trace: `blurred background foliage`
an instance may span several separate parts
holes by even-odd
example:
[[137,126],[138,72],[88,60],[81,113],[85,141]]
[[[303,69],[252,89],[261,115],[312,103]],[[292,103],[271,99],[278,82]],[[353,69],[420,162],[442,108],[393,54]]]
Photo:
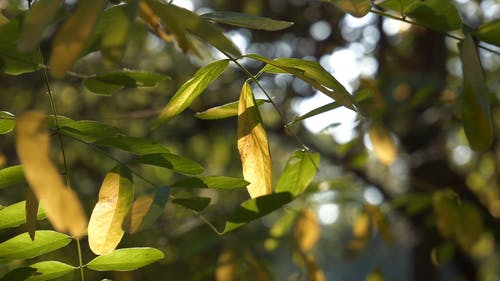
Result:
[[[185,0],[172,2],[200,14],[212,11],[233,11],[295,22],[291,28],[275,32],[265,32],[225,26],[225,32],[244,54],[255,53],[270,57],[295,57],[316,60],[352,92],[368,96],[360,104],[361,116],[342,107],[295,124],[293,128],[308,148],[321,154],[320,169],[307,193],[285,208],[229,234],[218,236],[197,215],[169,201],[162,215],[151,229],[125,236],[120,246],[145,245],[162,249],[166,259],[135,272],[89,273],[85,280],[111,279],[118,281],[141,280],[474,280],[500,281],[500,147],[499,143],[500,55],[480,49],[492,106],[495,140],[490,150],[480,153],[470,150],[460,122],[457,101],[462,85],[457,41],[440,33],[371,13],[360,19],[347,15],[328,2],[300,0],[205,1]],[[208,121],[193,118],[193,113],[236,100],[246,76],[236,67],[226,72],[184,113],[154,132],[149,131],[151,123],[178,88],[201,66],[222,55],[199,41],[202,57],[185,54],[174,44],[167,44],[148,32],[145,24],[138,22],[131,32],[123,59],[117,62],[109,61],[98,52],[88,53],[72,70],[75,74],[51,82],[57,112],[76,120],[96,120],[119,127],[132,136],[145,137],[164,144],[174,152],[200,162],[206,169],[205,174],[241,177],[241,166],[236,146],[236,118]],[[96,151],[86,145],[67,139],[65,145],[72,187],[77,191],[88,212],[97,200],[98,188],[106,172],[116,164],[105,154],[124,160],[131,156],[116,150]],[[282,74],[261,76],[261,81],[288,121],[330,101],[299,79]],[[37,72],[18,76],[0,74],[0,108],[16,115],[28,110],[50,108],[41,74]],[[82,86],[82,77],[122,69],[145,70],[164,74],[171,77],[153,88],[124,89],[110,96],[96,95]],[[267,104],[260,107],[270,142],[274,170],[277,177],[290,153],[302,147],[284,128],[282,120],[271,106]],[[211,197],[210,206],[201,213],[220,228],[231,210],[248,197],[245,191],[175,189],[171,192],[180,198],[193,195]],[[494,0],[455,0],[463,21],[473,27],[500,17],[500,4]],[[0,135],[0,168],[18,164],[13,134]],[[133,168],[155,184],[171,182],[178,176],[164,169],[138,166]],[[7,205],[25,199],[27,186],[0,189],[0,204]],[[11,17],[27,9],[26,1],[8,0],[1,3],[5,17]],[[77,258],[74,248],[68,247],[47,255],[75,264]],[[41,42],[42,53],[47,57],[55,22]],[[1,241],[26,230],[20,228],[0,232]],[[137,178],[136,189],[139,194],[152,188],[149,184]],[[263,65],[244,59],[243,64],[254,73]],[[62,164],[62,156],[54,142],[54,160]],[[20,264],[0,264],[1,273]],[[92,253],[84,247],[84,259],[88,260]],[[60,280],[77,280],[75,275]],[[45,221],[40,228],[51,228]]]

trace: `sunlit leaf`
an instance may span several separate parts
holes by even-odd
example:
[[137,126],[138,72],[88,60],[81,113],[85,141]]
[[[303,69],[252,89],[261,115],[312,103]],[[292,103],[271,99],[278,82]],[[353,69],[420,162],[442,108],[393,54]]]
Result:
[[253,29],[271,31],[275,31],[285,29],[293,25],[293,22],[290,22],[278,20],[274,20],[269,18],[234,12],[228,12],[219,11],[205,14],[204,13],[201,17],[220,23]]
[[455,30],[460,28],[462,23],[460,16],[457,9],[451,0],[428,0],[426,1],[415,1],[405,9],[405,14],[415,19],[419,23],[424,25],[432,29],[445,32]]
[[134,201],[132,206],[129,212],[125,218],[123,224],[123,229],[127,232],[132,234],[145,229],[153,224],[160,215],[162,214],[169,197],[170,191],[169,187],[162,187],[152,192],[141,196]]
[[224,233],[232,231],[252,221],[262,217],[280,208],[288,203],[292,201],[292,195],[287,192],[282,193],[274,193],[262,196],[256,198],[250,199],[242,203],[229,217],[227,221],[225,226]]
[[0,134],[6,134],[10,132],[14,129],[15,125],[15,116],[12,114],[6,111],[0,111]]
[[307,270],[307,274],[308,278],[309,281],[325,281],[326,279],[323,272],[319,266],[317,264],[314,258],[311,254],[306,254],[304,258],[305,266]]
[[114,6],[108,9],[109,17],[113,19],[104,29],[101,40],[101,51],[105,57],[111,60],[116,61],[120,60],[123,56],[125,51],[125,47],[130,34],[131,28],[135,20],[137,9],[137,1],[130,1],[130,3],[126,5],[120,5]]
[[389,131],[380,125],[372,125],[369,130],[369,136],[375,155],[380,162],[388,166],[392,164],[395,160],[397,156],[397,147],[395,142]]
[[125,88],[150,87],[154,87],[160,82],[170,77],[160,74],[154,73],[130,71],[122,71],[120,72],[116,72],[99,75],[85,80],[84,84],[87,89],[95,93],[109,95],[113,94],[115,92]]
[[175,154],[167,153],[160,154],[143,155],[136,158],[133,162],[138,163],[152,165],[167,168],[180,173],[193,175],[203,173],[204,169],[201,165],[194,161]]
[[73,266],[60,262],[56,261],[43,261],[30,265],[31,268],[36,269],[36,273],[32,276],[24,280],[27,281],[40,281],[51,280],[63,276],[72,272],[76,270],[77,268]]
[[105,0],[96,0],[92,1],[79,1],[76,8],[56,34],[52,42],[52,49],[49,64],[53,76],[58,77],[62,77],[73,65],[79,57],[84,49],[94,29],[94,27],[103,9],[106,2]]
[[277,183],[275,189],[276,192],[290,192],[292,195],[296,196],[302,193],[307,187],[313,178],[318,168],[319,162],[319,153],[310,153],[306,151],[295,151],[290,157],[286,165],[284,170]]
[[215,271],[215,281],[233,281],[237,280],[236,275],[238,270],[235,263],[236,256],[234,251],[225,249],[219,256],[217,262],[217,267]]
[[19,267],[7,273],[1,278],[0,277],[0,281],[23,281],[34,274],[36,270],[32,268],[28,267]]
[[368,274],[365,280],[366,281],[384,281],[384,279],[380,271],[381,270],[376,270]]
[[71,242],[71,237],[58,232],[46,230],[36,231],[35,239],[33,242],[27,233],[22,233],[4,242],[0,243],[0,259],[7,259],[11,260],[16,259],[26,259],[35,257],[54,251],[67,245]]
[[35,233],[37,225],[38,216],[39,204],[38,200],[35,195],[31,190],[32,189],[28,189],[26,199],[25,210],[26,216],[26,225],[27,231],[30,236],[30,237],[33,241],[35,238]]
[[13,75],[17,75],[36,71],[42,62],[42,57],[39,51],[37,50],[27,54],[20,53],[17,49],[17,41],[20,35],[22,22],[20,16],[8,20],[8,22],[0,26],[0,72],[1,72]]
[[331,102],[331,103],[321,106],[310,111],[298,117],[294,118],[295,119],[289,123],[292,124],[293,124],[299,121],[301,121],[314,116],[324,113],[337,108],[341,107],[342,105],[337,102]]
[[243,179],[230,177],[220,176],[211,176],[209,177],[192,177],[183,179],[176,182],[172,184],[172,187],[187,188],[205,188],[226,189],[237,189],[246,187],[249,183]]
[[17,44],[19,51],[24,53],[33,51],[36,49],[45,29],[52,21],[60,7],[65,2],[62,0],[39,0],[32,5],[24,19],[20,37]]
[[353,236],[357,239],[367,239],[370,233],[370,218],[366,212],[362,212],[361,214],[357,216],[353,224]]
[[153,128],[156,128],[182,112],[215,80],[226,69],[229,64],[229,60],[219,60],[205,66],[198,70],[191,79],[185,82],[168,103],[153,124]]
[[286,73],[294,75],[331,98],[335,100],[342,105],[350,109],[355,110],[352,97],[343,85],[339,82],[317,62],[308,60],[292,58],[279,58],[272,60],[256,54],[250,54],[245,56],[268,64],[260,71],[278,74],[279,73]]
[[7,167],[3,169],[0,169],[0,189],[10,186],[26,182],[22,165],[17,165],[13,166]]
[[478,39],[487,43],[495,45],[499,47],[500,47],[500,19],[497,19],[483,24],[474,32],[474,36],[478,38]]
[[121,240],[124,233],[122,226],[125,217],[131,207],[134,194],[133,182],[133,178],[130,170],[123,166],[117,166],[107,174],[100,188],[98,201],[93,210],[89,223],[88,230],[89,246],[94,253],[100,255],[108,254],[114,250]]
[[173,203],[180,205],[184,207],[198,212],[201,211],[207,207],[210,203],[211,199],[207,197],[191,197],[187,198],[177,198],[172,200]]
[[[238,106],[239,102],[237,101],[208,109],[202,112],[195,113],[195,117],[206,120],[222,119],[237,116],[238,114]],[[256,103],[258,107],[263,104],[268,100],[256,99]]]
[[267,251],[271,251],[275,250],[278,246],[281,239],[278,239],[285,235],[287,231],[291,228],[297,216],[298,212],[288,211],[279,219],[273,224],[269,232],[270,238],[266,239],[264,245]]
[[355,17],[362,17],[368,13],[370,11],[371,7],[371,1],[369,0],[326,0],[329,2],[333,4],[343,11],[350,14]]
[[[21,225],[26,222],[26,215],[25,211],[26,207],[26,201],[21,201],[3,208],[0,211],[0,229],[16,227]],[[41,220],[45,218],[45,212],[40,208],[38,208],[37,217],[38,220]]]
[[87,225],[87,219],[82,206],[75,192],[65,186],[58,170],[49,158],[50,148],[50,137],[47,129],[45,125],[46,116],[39,112],[28,112],[17,118],[16,129],[16,146],[17,152],[24,169],[24,173],[31,189],[36,196],[46,212],[48,219],[56,230],[70,233],[77,238],[82,236]]
[[365,208],[366,212],[368,213],[375,228],[381,235],[385,243],[389,245],[393,245],[394,239],[392,229],[388,218],[386,214],[381,210],[379,206],[366,205]]
[[255,102],[253,93],[250,86],[245,82],[241,91],[238,110],[238,118],[237,141],[238,148],[241,159],[244,179],[250,183],[247,187],[248,192],[252,198],[272,193],[272,177],[271,160],[268,141],[261,119],[260,113]]
[[408,6],[409,7],[413,2],[420,1],[418,0],[385,0],[381,1],[377,1],[376,4],[377,6],[382,8],[399,12],[401,15],[405,15],[405,12]]
[[476,46],[472,37],[470,34],[466,34],[464,41],[459,46],[460,54],[462,63],[463,77],[463,91],[461,97],[461,102],[462,120],[465,132],[471,148],[475,150],[482,151],[486,150],[491,146],[494,137],[492,116],[490,107],[488,87],[487,88],[483,71]]
[[305,209],[300,212],[297,218],[293,230],[295,243],[299,251],[306,253],[312,249],[319,239],[321,231],[318,220],[316,214],[313,210],[309,209]]
[[154,248],[142,247],[144,248],[132,248],[118,249],[108,254],[99,256],[90,261],[86,266],[90,269],[98,271],[131,271],[145,266],[164,258],[163,252]]

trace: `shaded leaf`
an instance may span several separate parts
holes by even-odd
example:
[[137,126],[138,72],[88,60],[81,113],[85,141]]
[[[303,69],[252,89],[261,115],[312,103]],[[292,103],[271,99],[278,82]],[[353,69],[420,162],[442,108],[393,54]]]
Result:
[[68,236],[62,233],[46,230],[36,231],[35,239],[33,242],[27,233],[22,233],[4,242],[0,243],[0,259],[7,259],[11,260],[16,259],[26,259],[35,257],[54,251],[67,245],[71,242],[71,237]]
[[172,184],[172,187],[187,188],[205,188],[226,189],[237,189],[246,187],[249,183],[243,179],[230,177],[220,176],[212,176],[208,177],[192,177],[180,180]]
[[236,266],[236,256],[233,250],[226,249],[218,256],[217,265],[215,272],[215,281],[235,281],[237,275],[238,269]]
[[160,82],[170,77],[162,74],[145,72],[125,71],[115,72],[96,76],[85,80],[84,84],[87,89],[95,93],[101,94],[110,95],[117,91],[127,88],[148,87],[154,87]]
[[378,160],[385,165],[389,166],[394,162],[397,156],[397,148],[396,144],[389,131],[380,125],[372,125],[369,130],[369,136],[371,143],[373,146],[374,152]]
[[248,192],[252,198],[272,193],[272,175],[270,151],[266,133],[262,124],[260,113],[255,103],[253,92],[247,82],[245,82],[241,91],[238,110],[238,118],[237,143],[242,165],[244,179],[250,183],[247,187]]
[[282,193],[274,193],[262,196],[256,198],[250,199],[242,203],[235,211],[231,213],[226,223],[225,228],[223,233],[226,233],[238,228],[252,221],[262,217],[280,208],[288,203],[292,201],[292,195],[286,191]]
[[459,208],[459,198],[453,191],[449,190],[440,190],[442,191],[435,192],[432,199],[434,213],[436,222],[436,226],[439,232],[443,237],[448,238],[452,238],[455,232],[457,223],[458,223],[460,213]]
[[64,124],[60,129],[60,132],[63,134],[78,140],[88,143],[92,143],[100,139],[102,139],[120,136],[125,136],[125,134],[118,128],[105,124],[96,121],[82,120],[80,121],[75,121]]
[[487,43],[495,45],[499,47],[500,47],[500,19],[498,19],[483,24],[474,32],[474,36],[478,38],[478,39]]
[[415,19],[419,23],[432,29],[444,32],[459,29],[462,23],[459,13],[455,6],[451,0],[428,0],[426,1],[414,1],[405,9],[405,14]]
[[275,31],[285,29],[293,25],[293,22],[290,22],[278,20],[274,20],[270,18],[263,17],[240,13],[234,12],[228,12],[218,11],[201,15],[201,17],[220,23],[253,29],[271,31]]
[[199,164],[191,160],[178,155],[173,154],[169,153],[164,153],[162,154],[156,154],[144,155],[137,157],[134,161],[134,163],[138,163],[152,165],[162,167],[173,170],[173,171],[185,174],[189,174],[193,175],[202,173],[205,169]]
[[[0,229],[16,227],[21,225],[26,222],[26,211],[25,213],[26,205],[26,201],[22,201],[16,203],[0,209]],[[45,212],[40,208],[38,208],[37,217],[38,220],[41,220],[45,218]]]
[[301,253],[305,253],[309,252],[319,239],[321,230],[319,224],[316,214],[313,210],[309,209],[303,209],[299,214],[295,222],[293,232],[295,244],[298,249]]
[[96,257],[85,266],[90,269],[98,271],[131,271],[145,266],[164,258],[163,252],[154,248],[142,247],[144,248],[132,248],[118,249],[108,254]]
[[371,1],[369,0],[326,0],[336,6],[343,11],[350,14],[355,17],[362,17],[368,13],[370,11],[371,7]]
[[35,233],[37,225],[38,213],[39,208],[39,204],[38,200],[35,195],[31,190],[32,189],[28,189],[26,199],[25,210],[26,216],[26,227],[31,239],[34,240],[35,238]]
[[70,233],[77,238],[82,236],[87,225],[87,219],[82,206],[75,192],[65,186],[58,170],[49,158],[50,148],[50,136],[45,126],[46,116],[39,112],[28,112],[17,118],[16,129],[16,146],[17,152],[24,169],[24,173],[31,189],[36,196],[46,212],[48,219],[56,230]]
[[106,2],[105,0],[96,0],[92,1],[79,1],[76,8],[56,34],[52,43],[52,50],[49,62],[52,75],[56,77],[62,77],[73,65],[79,57],[84,49],[93,31],[100,14],[103,9]]
[[89,246],[94,253],[98,255],[108,254],[114,250],[121,240],[124,233],[122,226],[125,217],[131,207],[134,194],[133,182],[133,178],[130,170],[124,166],[117,166],[106,175],[100,188],[98,201],[93,210],[90,219],[88,229]]
[[182,112],[219,76],[226,69],[229,64],[229,60],[219,60],[205,66],[198,70],[191,79],[185,82],[168,103],[153,124],[153,128],[156,128]]
[[115,148],[130,152],[138,155],[157,154],[164,153],[168,153],[169,151],[166,147],[162,145],[143,138],[139,138],[121,135],[116,135],[116,136],[99,139],[94,142],[95,145]]
[[32,268],[28,267],[19,267],[7,273],[1,278],[0,277],[0,281],[22,281],[31,276],[34,274],[36,270]]
[[17,165],[13,166],[7,167],[3,169],[0,169],[0,189],[10,186],[26,182],[26,180],[24,176],[24,171],[22,165]]
[[24,281],[39,281],[50,280],[66,275],[78,269],[73,266],[61,262],[55,261],[43,261],[30,265],[31,268],[36,269],[36,273],[32,276]]
[[125,47],[133,24],[137,13],[137,5],[138,1],[132,1],[126,5],[117,5],[107,9],[107,17],[112,18],[108,25],[104,28],[101,40],[101,51],[105,57],[113,61],[119,61],[123,56],[125,51]]
[[6,111],[0,111],[0,134],[6,134],[10,132],[14,129],[15,125],[15,116],[12,114]]
[[199,212],[206,208],[210,203],[211,199],[207,197],[190,197],[188,198],[177,198],[172,200],[173,203],[177,204],[189,209]]
[[266,250],[271,251],[275,250],[278,246],[281,239],[278,239],[285,235],[292,226],[299,212],[292,211],[288,211],[279,219],[274,223],[270,229],[269,234],[270,238],[266,239],[264,246],[265,245]]
[[405,15],[405,12],[407,8],[408,7],[415,2],[420,0],[386,0],[384,1],[377,1],[376,4],[377,6],[382,8],[399,12],[401,15]]
[[471,148],[478,151],[483,151],[487,149],[491,146],[494,137],[492,117],[491,113],[488,89],[486,85],[485,79],[478,53],[477,48],[471,35],[467,33],[464,41],[459,46],[460,54],[462,63],[463,77],[463,91],[460,98],[461,102],[462,120],[465,132]]
[[275,189],[276,192],[290,192],[294,196],[301,194],[307,187],[313,178],[318,168],[319,162],[319,153],[310,153],[306,151],[295,151],[290,157],[286,165],[284,170],[277,183]]
[[138,198],[134,201],[132,206],[129,212],[125,218],[123,224],[123,229],[127,232],[132,234],[151,226],[162,213],[168,200],[170,192],[170,188],[166,187],[161,187],[153,192],[142,196]]
[[[239,102],[237,101],[208,109],[202,112],[195,113],[195,117],[206,120],[222,119],[237,116],[238,114],[238,108]],[[256,105],[259,106],[268,101],[266,100],[260,99],[256,99]]]
[[307,274],[308,278],[309,281],[325,281],[326,279],[323,272],[319,266],[317,264],[314,258],[311,254],[307,254],[304,258],[305,266],[307,270]]

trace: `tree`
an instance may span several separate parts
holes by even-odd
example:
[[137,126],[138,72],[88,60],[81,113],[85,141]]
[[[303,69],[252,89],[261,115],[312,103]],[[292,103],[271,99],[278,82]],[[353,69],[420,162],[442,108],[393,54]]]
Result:
[[[220,1],[202,4],[199,13],[157,0],[125,1],[77,1],[38,0],[8,2],[0,17],[1,112],[0,177],[0,267],[5,273],[1,280],[101,280],[106,277],[115,280],[268,280],[393,279],[416,280],[497,280],[499,221],[498,93],[500,21],[493,16],[459,13],[479,6],[474,2],[369,0],[316,2],[294,1]],[[358,116],[352,138],[344,142],[328,133],[311,131],[306,122],[316,120],[334,128],[336,120],[325,120],[328,113],[340,110]],[[352,68],[334,65],[355,48],[367,69],[352,82],[339,78]],[[328,102],[303,111],[304,101],[322,95]],[[408,24],[397,31],[390,30],[391,19]],[[483,9],[499,9],[492,1],[481,1]],[[342,269],[351,256],[359,265]]]

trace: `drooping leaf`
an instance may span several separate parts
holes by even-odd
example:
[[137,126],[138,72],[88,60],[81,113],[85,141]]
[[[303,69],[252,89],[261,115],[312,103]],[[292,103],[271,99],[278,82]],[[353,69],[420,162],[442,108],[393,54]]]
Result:
[[71,237],[62,233],[48,230],[36,231],[35,239],[33,242],[27,233],[22,233],[4,242],[0,243],[0,259],[6,259],[10,260],[19,259],[26,259],[35,257],[54,251],[67,245],[71,242]]
[[342,105],[337,102],[331,102],[331,103],[321,106],[310,111],[304,114],[293,119],[294,120],[289,123],[292,124],[301,121],[314,116],[324,113],[337,108],[341,107]]
[[198,70],[190,80],[186,81],[176,93],[165,107],[153,124],[153,128],[156,128],[182,112],[183,111],[225,70],[229,64],[229,60],[219,60],[205,66]]
[[[195,117],[206,120],[222,119],[237,116],[238,114],[238,106],[239,102],[237,101],[208,109],[202,112],[195,113]],[[258,107],[268,101],[266,100],[260,99],[256,99],[256,103]]]
[[3,169],[0,169],[0,189],[10,186],[26,182],[22,165],[17,165],[13,166],[7,167]]
[[355,17],[361,17],[365,16],[370,10],[371,8],[371,1],[369,0],[326,0],[336,6],[343,11],[350,14]]
[[[25,211],[26,207],[26,201],[21,201],[3,208],[0,211],[0,229],[16,227],[21,225],[26,222],[26,215]],[[38,208],[37,217],[38,221],[44,219],[46,215],[42,208]]]
[[133,178],[130,170],[123,166],[117,166],[107,174],[100,188],[98,201],[94,208],[89,222],[88,231],[89,245],[91,249],[95,254],[100,255],[108,254],[114,250],[121,240],[124,233],[122,226],[125,217],[131,207],[134,194],[133,182]]
[[23,281],[34,274],[36,270],[32,268],[28,267],[19,267],[7,273],[1,278],[0,277],[0,281]]
[[390,166],[395,160],[397,156],[397,148],[396,144],[394,140],[390,134],[387,129],[380,125],[372,125],[369,130],[369,137],[371,142],[373,146],[374,152],[378,160],[385,165]]
[[154,248],[143,247],[141,248],[132,248],[118,249],[108,254],[99,256],[90,261],[86,266],[90,269],[98,271],[132,271],[150,264],[164,258],[163,252]]
[[156,73],[141,72],[133,71],[123,71],[119,72],[114,72],[96,76],[85,80],[84,84],[87,89],[95,93],[107,95],[110,95],[125,88],[150,87],[154,87],[160,82],[170,77]]
[[193,175],[203,173],[204,169],[201,165],[194,161],[175,154],[167,153],[163,153],[161,154],[154,154],[144,155],[137,157],[134,161],[134,163],[138,163],[152,165],[167,168],[180,173]]
[[39,204],[38,200],[35,195],[31,190],[32,189],[28,189],[26,199],[25,210],[26,216],[26,225],[27,231],[30,236],[30,237],[33,241],[35,239],[35,235],[37,224],[38,216]]
[[293,232],[295,244],[297,248],[300,252],[305,254],[311,250],[315,246],[319,239],[321,231],[318,220],[316,214],[313,210],[307,208],[301,211],[296,220],[294,226]]
[[278,74],[279,73],[285,73],[294,75],[331,98],[335,100],[342,105],[350,109],[355,110],[353,98],[341,83],[339,82],[317,62],[308,60],[292,58],[279,58],[272,60],[256,54],[250,54],[245,56],[268,64],[260,71]]
[[119,61],[123,56],[125,51],[125,47],[131,31],[137,12],[137,5],[138,1],[131,1],[125,5],[117,5],[108,9],[108,17],[112,18],[112,21],[104,29],[101,41],[101,51],[105,57],[113,61]]
[[42,55],[36,50],[27,54],[20,53],[17,49],[17,41],[19,38],[21,31],[21,27],[22,21],[20,16],[8,20],[8,22],[0,26],[0,72],[1,72],[13,75],[17,75],[36,71],[42,62]]
[[39,112],[27,112],[18,118],[16,125],[16,146],[17,152],[24,169],[24,173],[31,189],[36,196],[46,212],[48,219],[57,231],[68,232],[77,238],[82,236],[87,225],[87,219],[82,206],[75,192],[65,186],[58,170],[49,158],[50,148],[50,137],[47,129],[45,125],[46,116]]
[[249,183],[243,179],[230,177],[220,176],[211,176],[207,177],[191,177],[180,180],[172,184],[172,187],[187,188],[204,188],[227,189],[237,189],[246,187]]
[[201,15],[201,17],[220,23],[253,29],[271,31],[276,31],[280,30],[285,29],[292,26],[293,22],[282,21],[269,18],[263,17],[240,13],[234,12],[230,12],[218,11]]
[[136,199],[133,204],[129,212],[125,218],[123,224],[123,229],[127,232],[132,234],[145,229],[153,224],[158,217],[162,214],[169,197],[170,192],[170,188],[166,187],[162,187],[152,192],[144,195]]
[[106,2],[105,0],[95,0],[93,1],[79,1],[76,8],[56,34],[52,43],[52,50],[49,62],[50,69],[53,76],[58,78],[63,76],[73,65],[79,57],[84,49],[94,29],[96,23],[103,9]]
[[281,176],[278,181],[275,188],[275,192],[290,192],[293,196],[297,196],[305,190],[313,178],[318,168],[319,162],[319,153],[310,153],[306,151],[295,151],[290,157]]
[[238,118],[237,143],[242,165],[244,179],[250,183],[247,187],[248,192],[252,198],[272,193],[272,177],[271,160],[268,141],[261,119],[260,113],[255,102],[253,93],[250,86],[245,82],[241,91],[238,110]]
[[6,111],[0,111],[0,134],[6,134],[10,132],[14,129],[15,125],[15,116],[12,114]]
[[462,23],[460,16],[457,9],[451,0],[429,0],[425,1],[414,1],[405,9],[405,14],[415,19],[418,23],[435,30],[445,32],[455,30],[460,28]]
[[206,208],[210,203],[211,199],[207,197],[190,197],[188,198],[176,198],[171,201],[176,204],[177,204],[189,209],[199,212]]
[[43,261],[30,265],[30,267],[36,270],[36,273],[32,276],[24,280],[26,281],[41,281],[50,280],[66,275],[78,269],[73,266],[57,261]]
[[499,47],[500,47],[500,36],[498,36],[500,33],[500,18],[483,24],[474,32],[474,36],[478,38],[478,39],[487,43],[495,45]]
[[34,51],[36,49],[45,29],[52,21],[60,7],[65,2],[62,0],[41,0],[34,3],[23,20],[23,24],[20,37],[17,46],[20,52],[26,53]]
[[491,113],[488,89],[486,85],[485,79],[478,53],[477,48],[471,35],[467,33],[464,41],[459,46],[460,54],[462,63],[463,77],[463,91],[460,98],[461,102],[462,120],[465,132],[471,148],[478,151],[482,151],[487,149],[491,146],[494,137],[492,117]]
[[284,192],[282,193],[274,193],[247,200],[240,205],[229,217],[226,223],[225,228],[223,234],[234,230],[252,221],[262,217],[280,208],[293,200],[292,195],[288,192]]

